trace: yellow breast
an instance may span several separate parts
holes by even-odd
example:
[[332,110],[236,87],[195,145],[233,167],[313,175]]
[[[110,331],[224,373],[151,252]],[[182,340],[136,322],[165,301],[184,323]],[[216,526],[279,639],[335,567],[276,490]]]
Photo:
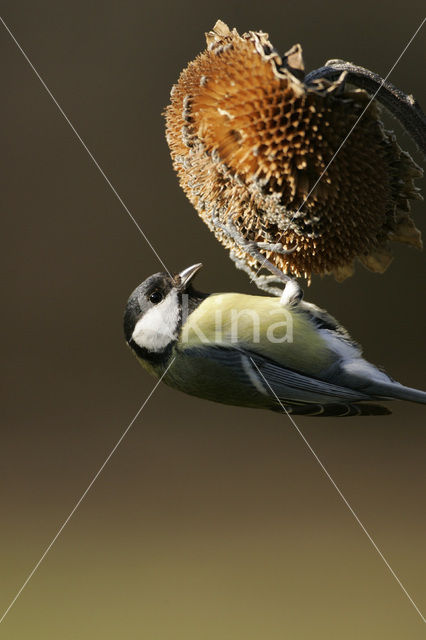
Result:
[[314,375],[329,367],[336,356],[330,351],[324,338],[318,332],[307,314],[297,308],[291,309],[282,305],[279,298],[229,293],[211,295],[192,313],[184,323],[180,338],[180,342],[183,348],[197,347],[203,344],[245,349],[273,360],[288,368]]

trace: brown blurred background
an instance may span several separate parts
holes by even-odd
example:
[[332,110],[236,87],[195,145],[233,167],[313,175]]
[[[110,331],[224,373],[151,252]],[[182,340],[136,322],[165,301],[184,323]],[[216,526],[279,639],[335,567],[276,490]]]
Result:
[[[160,387],[0,628],[0,638],[190,640],[423,639],[423,623],[287,419],[279,415],[212,404]],[[6,385],[0,455],[1,490],[0,609],[5,609],[154,384],[127,350],[122,337],[122,311],[129,292],[146,276],[159,270],[159,263],[87,155],[3,27],[0,36],[3,66],[1,178],[4,273],[2,348]],[[276,0],[251,5],[237,0],[180,3],[3,1],[3,17],[169,268],[179,269],[201,260],[206,265],[197,282],[205,290],[234,290],[256,293],[196,215],[179,187],[169,159],[161,113],[182,67],[204,47],[204,34],[219,17],[240,30],[263,29],[281,52],[301,41],[307,69],[316,68],[330,58],[348,59],[385,75],[423,18],[424,5],[416,0],[383,3],[299,2]],[[419,607],[426,610],[425,549],[425,408],[396,403],[391,417],[318,420],[300,417],[298,423]],[[305,296],[337,316],[366,348],[367,356],[406,384],[426,388],[424,361],[424,254],[402,247],[385,276],[372,275],[359,266],[355,277],[341,285],[330,279],[316,279]],[[391,80],[426,105],[424,77],[426,26],[392,73]],[[423,202],[413,211],[419,227],[426,231]],[[405,134],[399,142],[421,160]]]

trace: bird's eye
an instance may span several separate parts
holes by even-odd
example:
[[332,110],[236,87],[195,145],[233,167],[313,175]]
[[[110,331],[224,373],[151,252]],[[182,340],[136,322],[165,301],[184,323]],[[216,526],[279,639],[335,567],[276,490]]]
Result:
[[161,302],[163,298],[163,294],[158,290],[156,290],[150,294],[149,299],[153,304],[157,304]]

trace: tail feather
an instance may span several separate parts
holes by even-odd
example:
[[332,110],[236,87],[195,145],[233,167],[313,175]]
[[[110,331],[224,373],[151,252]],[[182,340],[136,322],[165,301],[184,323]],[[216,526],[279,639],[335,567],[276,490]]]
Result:
[[390,377],[382,370],[360,357],[356,357],[339,363],[339,365],[330,376],[329,381],[335,384],[339,384],[368,395],[370,400],[390,400],[395,399],[419,403],[426,404],[426,392],[405,386],[397,382]]
[[388,415],[392,412],[385,406],[368,403],[345,404],[341,403],[329,404],[324,405],[307,403],[308,404],[296,405],[278,404],[271,407],[273,411],[283,412],[283,406],[290,415],[303,415],[315,417],[345,417],[356,416],[379,415]]
[[384,383],[381,382],[372,384],[366,391],[375,398],[385,399],[386,398],[403,400],[422,404],[426,404],[426,392],[405,386],[396,382]]

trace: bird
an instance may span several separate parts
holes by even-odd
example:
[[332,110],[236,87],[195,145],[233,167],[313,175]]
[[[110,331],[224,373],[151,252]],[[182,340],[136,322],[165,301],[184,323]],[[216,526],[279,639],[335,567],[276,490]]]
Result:
[[405,386],[395,381],[382,370],[363,358],[361,348],[335,318],[323,309],[303,300],[303,292],[296,281],[289,280],[281,296],[253,295],[234,293],[202,293],[193,288],[193,279],[203,266],[200,262],[174,274],[159,272],[145,279],[131,294],[125,307],[124,320],[125,340],[143,367],[152,375],[172,387],[191,395],[224,404],[286,412],[293,415],[346,417],[350,416],[385,415],[392,412],[380,402],[397,399],[426,404],[426,392]]

